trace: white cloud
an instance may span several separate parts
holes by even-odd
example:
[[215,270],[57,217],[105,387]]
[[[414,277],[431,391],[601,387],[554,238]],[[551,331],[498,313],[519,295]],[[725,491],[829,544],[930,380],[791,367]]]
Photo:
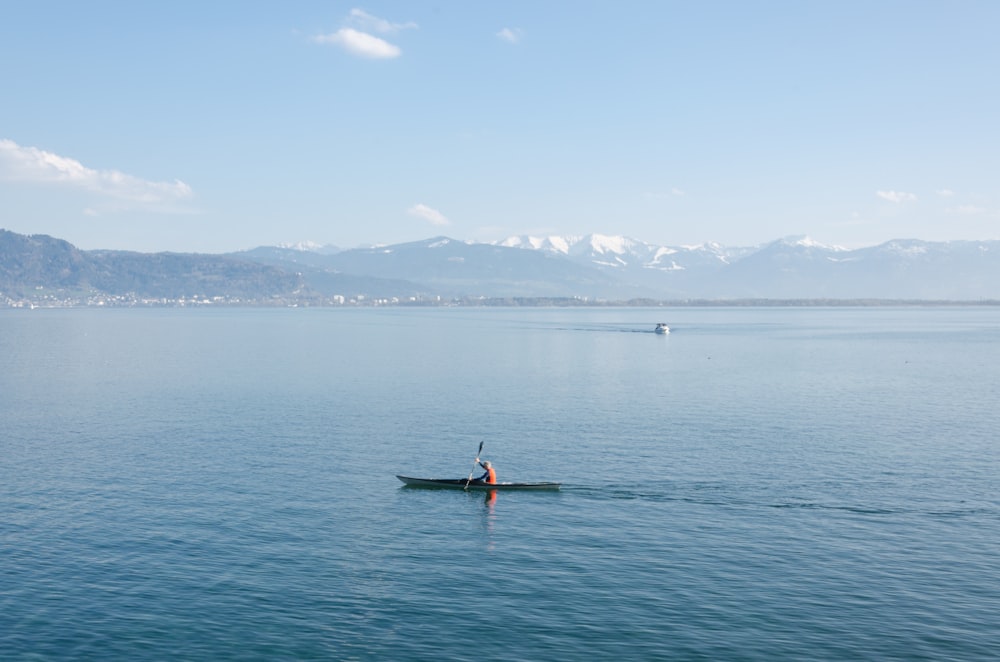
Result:
[[323,44],[331,44],[341,48],[350,54],[371,59],[389,59],[399,57],[402,52],[399,47],[379,37],[374,36],[371,32],[386,34],[395,33],[402,30],[419,28],[415,22],[395,23],[369,14],[361,9],[353,8],[342,22],[346,25],[333,33],[311,37],[312,42]]
[[349,13],[348,20],[353,24],[363,29],[367,29],[382,33],[392,33],[407,29],[415,29],[419,27],[415,22],[400,23],[393,23],[384,19],[374,16],[358,8],[354,8]]
[[885,191],[879,190],[875,194],[881,198],[894,203],[899,203],[911,201],[915,201],[917,198],[914,194],[906,192],[892,191]]
[[681,197],[686,195],[685,191],[677,187],[672,187],[666,192],[648,192],[644,193],[644,197],[651,200],[664,199],[668,199],[674,197]]
[[520,41],[523,35],[523,31],[519,28],[504,28],[496,33],[496,36],[510,43],[516,44]]
[[955,195],[954,191],[949,189],[941,189],[936,191],[937,195],[944,197],[950,197]]
[[414,205],[407,210],[408,214],[421,218],[436,226],[450,225],[450,221],[439,211],[423,204],[418,204]]
[[[190,186],[179,180],[168,182],[149,181],[114,170],[96,170],[85,166],[79,161],[33,147],[21,146],[9,139],[0,139],[0,179],[73,187],[94,193],[117,202],[117,209],[143,208],[158,211],[181,211],[176,205],[194,196]],[[92,209],[87,209],[88,214],[97,213]]]
[[397,57],[402,53],[400,48],[375,36],[349,28],[343,28],[328,35],[320,35],[313,37],[313,41],[322,44],[333,44],[354,55],[374,59],[389,59]]

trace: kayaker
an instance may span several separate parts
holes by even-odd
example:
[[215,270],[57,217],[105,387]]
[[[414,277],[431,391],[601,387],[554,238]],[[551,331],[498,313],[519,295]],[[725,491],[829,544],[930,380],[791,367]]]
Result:
[[496,484],[496,473],[490,461],[480,461],[480,466],[485,469],[485,473],[481,476],[475,479],[477,482],[489,484]]

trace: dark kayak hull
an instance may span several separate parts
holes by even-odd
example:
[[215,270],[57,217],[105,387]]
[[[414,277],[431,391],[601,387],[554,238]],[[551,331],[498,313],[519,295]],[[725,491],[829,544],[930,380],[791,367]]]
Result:
[[419,478],[397,475],[397,478],[407,486],[412,487],[454,489],[485,490],[559,490],[561,483],[554,482],[515,483],[505,482],[489,484],[473,481],[469,482],[468,479],[443,479]]

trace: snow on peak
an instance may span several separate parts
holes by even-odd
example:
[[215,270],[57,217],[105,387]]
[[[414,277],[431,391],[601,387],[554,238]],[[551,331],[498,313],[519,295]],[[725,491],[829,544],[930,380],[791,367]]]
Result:
[[895,240],[886,243],[885,248],[887,252],[913,257],[922,255],[928,252],[927,245],[923,242],[916,240]]
[[589,245],[595,252],[602,253],[613,253],[619,255],[626,254],[633,245],[634,247],[635,242],[623,236],[610,236],[598,234],[591,234],[589,237]]
[[289,249],[301,251],[318,252],[324,248],[324,245],[311,240],[302,241],[291,243],[279,243],[277,247],[284,249]]
[[500,246],[518,248],[528,248],[536,250],[544,250],[564,254],[568,254],[571,245],[576,242],[576,238],[556,236],[538,237],[525,235],[527,236],[512,236],[498,243]]
[[569,242],[563,237],[555,236],[551,236],[546,239],[547,244],[550,248],[550,249],[560,253],[567,254],[569,251]]
[[290,243],[279,243],[276,247],[281,249],[320,254],[325,255],[332,255],[341,252],[341,249],[332,244],[323,244],[309,240]]
[[654,261],[658,260],[662,257],[669,255],[675,255],[678,251],[672,248],[666,247],[657,247],[653,256]]
[[844,251],[848,249],[837,246],[826,245],[816,241],[805,235],[793,235],[781,239],[775,242],[787,246],[821,249],[831,251]]
[[597,234],[583,236],[566,235],[566,236],[551,235],[543,237],[529,236],[511,236],[498,244],[507,247],[528,248],[566,254],[573,253],[582,253],[589,250],[593,253],[623,255],[627,254],[640,243],[626,237]]
[[806,235],[791,235],[782,238],[773,243],[789,246],[813,247],[817,247],[820,245]]

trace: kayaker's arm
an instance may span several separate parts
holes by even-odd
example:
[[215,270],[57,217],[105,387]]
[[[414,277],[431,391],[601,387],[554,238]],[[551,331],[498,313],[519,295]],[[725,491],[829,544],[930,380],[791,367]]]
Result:
[[480,462],[480,466],[485,469],[485,473],[476,479],[477,482],[483,482],[491,484],[496,483],[496,474],[489,460]]

